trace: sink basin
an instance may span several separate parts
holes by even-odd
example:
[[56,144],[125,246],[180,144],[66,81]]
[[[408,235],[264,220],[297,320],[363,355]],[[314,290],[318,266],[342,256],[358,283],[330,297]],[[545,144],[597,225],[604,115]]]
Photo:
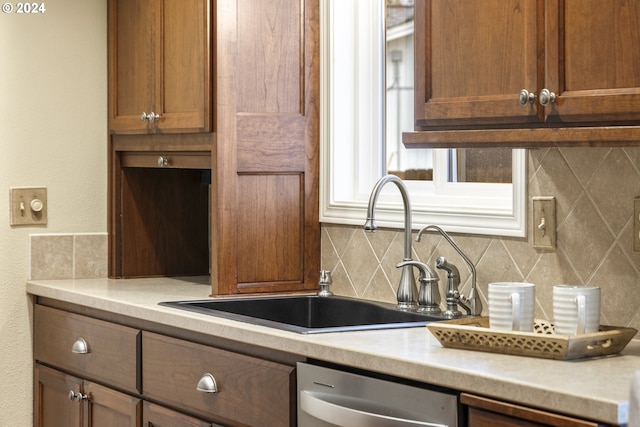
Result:
[[444,320],[444,318],[397,310],[394,305],[338,296],[324,297],[313,295],[296,296],[262,297],[249,298],[185,301],[161,302],[160,305],[266,326],[306,334],[346,331],[416,327],[423,326],[433,321]]

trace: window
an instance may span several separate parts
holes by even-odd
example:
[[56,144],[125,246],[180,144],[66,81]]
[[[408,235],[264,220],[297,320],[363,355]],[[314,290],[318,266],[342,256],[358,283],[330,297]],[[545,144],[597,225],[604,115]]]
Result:
[[[369,196],[376,181],[386,173],[387,160],[385,156],[386,131],[385,118],[385,4],[383,0],[328,0],[321,3],[322,66],[321,154],[320,218],[322,222],[357,225],[364,224]],[[526,179],[526,150],[513,150],[512,161],[513,174],[510,183],[456,182],[461,174],[454,169],[464,163],[465,157],[459,150],[432,150],[433,180],[405,180],[411,196],[414,229],[429,224],[437,224],[449,231],[482,234],[510,236],[525,236]],[[379,226],[398,228],[404,227],[401,197],[396,187],[390,184],[381,195],[376,210],[376,219]],[[413,156],[409,149],[406,156]]]

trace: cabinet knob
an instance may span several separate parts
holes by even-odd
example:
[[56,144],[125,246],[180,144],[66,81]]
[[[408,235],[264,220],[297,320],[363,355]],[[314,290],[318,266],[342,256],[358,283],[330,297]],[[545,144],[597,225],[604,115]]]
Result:
[[155,121],[159,121],[160,117],[160,115],[151,111],[147,117],[148,122],[149,120],[149,123],[154,123]]
[[159,121],[160,117],[161,117],[159,114],[155,113],[153,111],[148,114],[146,112],[142,112],[140,117],[142,122],[148,121],[150,123],[154,123],[155,121]]
[[79,354],[85,354],[89,353],[89,350],[87,342],[82,338],[78,338],[73,344],[71,349],[72,353]]
[[80,402],[88,399],[88,396],[85,394],[71,390],[70,389],[68,396],[70,401],[75,401]]
[[158,167],[167,167],[169,164],[169,158],[164,156],[159,156],[157,161]]
[[196,388],[199,391],[207,393],[217,393],[218,389],[216,381],[212,374],[206,372],[199,381]]
[[522,89],[519,94],[518,101],[520,105],[525,106],[528,104],[533,104],[535,98],[535,94],[526,90],[527,89]]
[[556,98],[556,94],[554,92],[550,92],[549,90],[545,88],[546,89],[542,89],[539,95],[539,101],[542,106],[546,106],[550,104],[555,102]]

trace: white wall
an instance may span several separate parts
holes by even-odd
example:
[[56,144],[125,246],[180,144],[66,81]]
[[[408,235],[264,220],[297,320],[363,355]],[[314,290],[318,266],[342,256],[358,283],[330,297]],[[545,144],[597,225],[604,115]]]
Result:
[[[46,12],[38,15],[24,15],[0,13],[0,341],[0,427],[32,426],[32,368],[30,302],[25,292],[25,283],[28,278],[29,233],[106,232],[106,153],[107,123],[106,0],[50,0],[45,2]],[[17,186],[46,186],[48,190],[48,225],[44,227],[10,227],[9,188]]]

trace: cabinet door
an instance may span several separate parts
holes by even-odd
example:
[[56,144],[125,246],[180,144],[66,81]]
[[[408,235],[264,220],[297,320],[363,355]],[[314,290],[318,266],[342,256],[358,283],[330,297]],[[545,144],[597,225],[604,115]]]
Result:
[[529,408],[509,403],[464,393],[462,393],[460,399],[467,412],[468,427],[493,427],[497,426],[508,427],[598,427],[599,423],[565,416],[536,409]]
[[127,395],[97,384],[86,381],[84,385],[84,392],[87,396],[86,426],[91,427],[110,427],[114,426],[123,427],[140,427],[142,417],[141,400],[137,398]]
[[143,427],[212,427],[212,424],[200,420],[171,410],[148,402],[144,402],[143,417]]
[[163,0],[162,5],[162,35],[158,41],[161,45],[161,56],[158,66],[159,77],[156,83],[156,88],[154,109],[161,117],[156,126],[158,131],[184,132],[211,131],[211,76],[210,51],[211,47],[210,24],[210,0]]
[[80,392],[82,389],[82,380],[80,379],[46,367],[36,363],[34,371],[34,426],[41,427],[80,427],[82,420],[82,405],[69,399],[69,391]]
[[[168,133],[207,132],[211,130],[211,35],[210,31],[211,15],[210,0],[110,0],[108,9],[109,77],[109,128],[112,133]],[[141,119],[142,113],[159,115],[153,121]]]
[[519,100],[520,91],[524,89],[531,93],[537,91],[542,44],[538,39],[538,30],[541,0],[416,0],[415,5],[415,110],[416,126],[422,128],[455,126],[539,123],[542,111],[537,102],[520,105]]
[[141,121],[141,114],[151,112],[154,108],[154,99],[156,75],[161,53],[158,41],[161,18],[159,0],[110,0],[108,9],[109,93],[109,128],[114,133],[147,132],[149,128],[148,122]]
[[547,107],[548,121],[572,122],[640,122],[640,31],[637,26],[640,21],[640,2],[621,0],[556,0],[546,2],[547,25],[546,30],[546,66],[545,87],[557,95],[556,102]]
[[319,176],[319,0],[244,0],[217,3],[217,57],[216,165],[213,180],[217,185],[212,235],[217,237],[212,243],[213,262],[212,283],[214,294],[270,292],[286,292],[316,288],[320,265]]

